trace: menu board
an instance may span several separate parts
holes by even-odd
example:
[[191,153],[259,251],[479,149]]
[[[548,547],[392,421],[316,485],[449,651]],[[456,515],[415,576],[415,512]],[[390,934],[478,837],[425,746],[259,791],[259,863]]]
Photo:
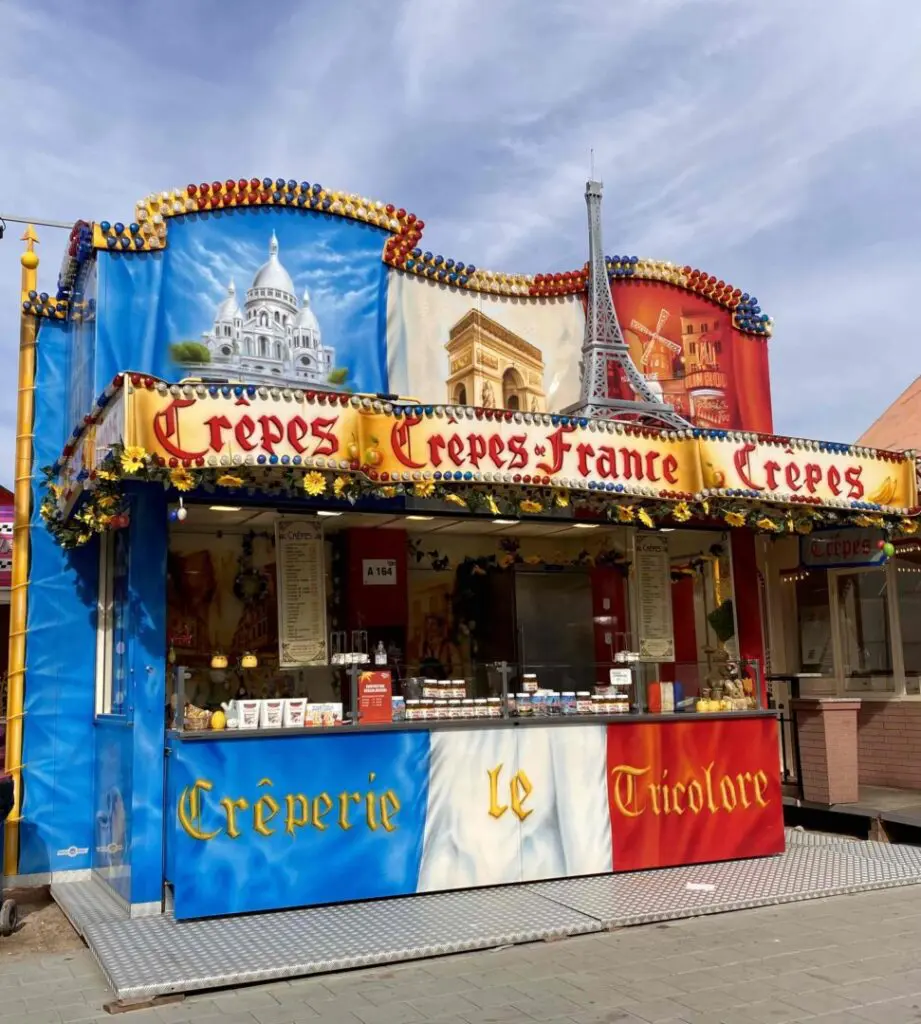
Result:
[[321,527],[316,522],[302,517],[280,517],[275,525],[278,589],[279,667],[295,667],[327,664],[325,570],[325,561]]
[[635,550],[635,575],[637,599],[637,626],[640,660],[644,662],[673,662],[675,655],[671,591],[671,571],[667,537],[651,533],[640,533],[636,535]]

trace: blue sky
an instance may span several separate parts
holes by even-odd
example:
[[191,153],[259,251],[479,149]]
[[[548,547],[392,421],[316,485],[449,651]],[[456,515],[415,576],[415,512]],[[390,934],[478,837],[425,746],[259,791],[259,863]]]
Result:
[[[605,186],[605,248],[696,265],[757,295],[776,322],[771,354],[776,426],[781,430],[816,437],[851,440],[915,377],[913,296],[920,271],[921,65],[917,59],[921,6],[912,1],[842,0],[834,5],[798,0],[591,0],[538,4],[509,0],[440,4],[424,0],[347,0],[340,17],[313,0],[261,11],[238,2],[0,0],[0,146],[0,212],[63,220],[130,218],[136,200],[148,192],[197,180],[258,175],[303,178],[407,207],[426,220],[425,246],[492,269],[532,272],[572,268],[587,258],[583,192],[590,148]],[[16,357],[20,230],[11,224],[0,246],[0,353],[9,368]],[[14,375],[0,391],[0,467],[11,466],[15,399]],[[65,236],[42,230],[42,285],[54,285]]]

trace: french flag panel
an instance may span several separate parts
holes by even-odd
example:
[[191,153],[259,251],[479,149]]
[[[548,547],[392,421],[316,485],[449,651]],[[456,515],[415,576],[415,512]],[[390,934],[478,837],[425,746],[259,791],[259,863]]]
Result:
[[611,871],[611,832],[606,779],[606,729],[600,725],[567,728],[537,727],[433,732],[430,751],[431,764],[424,841],[418,888],[419,892],[509,883]]

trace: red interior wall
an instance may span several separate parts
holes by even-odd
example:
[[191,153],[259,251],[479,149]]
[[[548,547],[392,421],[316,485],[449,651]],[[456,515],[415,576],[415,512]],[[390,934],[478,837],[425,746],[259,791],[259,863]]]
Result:
[[[594,660],[600,666],[610,666],[612,662],[612,653],[624,648],[624,637],[627,627],[625,581],[622,571],[612,567],[597,567],[591,571],[591,578],[594,622]],[[597,676],[599,682],[607,682],[606,674],[601,667]],[[612,635],[613,645],[609,645],[604,638],[608,632]],[[609,607],[604,607],[607,600]]]
[[[689,576],[673,582],[671,588],[673,619],[673,631],[675,643],[675,664],[663,665],[660,670],[661,678],[666,681],[675,681],[677,677],[687,684],[697,680],[696,664],[698,660],[698,654],[694,608],[694,578]],[[688,665],[695,665],[694,671],[689,671]]]
[[764,652],[759,591],[759,583],[754,534],[746,529],[734,529],[730,531],[733,572],[733,593],[738,633],[739,658],[758,661],[761,677],[762,703],[766,701],[764,675]]
[[[405,531],[374,528],[356,528],[348,532],[346,547],[348,597],[346,612],[349,630],[358,629],[368,630],[389,627],[406,627],[408,618],[407,557],[407,536]],[[392,585],[366,585],[364,581],[363,562],[367,559],[393,559],[396,563],[396,582]]]

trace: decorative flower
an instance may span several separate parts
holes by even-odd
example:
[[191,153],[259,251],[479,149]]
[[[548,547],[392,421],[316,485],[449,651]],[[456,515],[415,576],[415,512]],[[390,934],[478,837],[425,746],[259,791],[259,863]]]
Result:
[[730,511],[725,513],[724,520],[728,526],[736,528],[744,526],[746,521],[744,514],[736,511]]
[[134,474],[138,472],[143,468],[145,459],[147,454],[144,448],[139,446],[127,446],[121,454],[120,460],[122,469],[126,474]]
[[654,521],[646,510],[641,508],[637,513],[637,517],[641,524],[650,529],[654,528]]
[[100,468],[96,470],[96,475],[97,479],[108,482],[114,481],[118,479],[117,475],[113,470]]
[[507,568],[514,564],[515,560],[514,555],[507,553],[499,555],[497,560],[498,564],[501,568]]
[[336,497],[340,497],[351,482],[351,478],[345,475],[341,475],[335,478],[333,485],[333,492]]
[[628,523],[634,521],[635,517],[635,512],[633,506],[627,505],[616,505],[616,516],[618,521],[622,523]]
[[525,500],[520,502],[519,507],[521,511],[526,514],[540,514],[543,510],[543,506],[541,503],[531,500]]
[[918,530],[918,523],[916,520],[906,519],[902,519],[900,525],[901,532],[908,536],[914,535]]
[[795,532],[802,535],[807,535],[811,533],[813,528],[813,525],[811,521],[807,519],[800,519],[795,524]]
[[570,503],[570,494],[566,491],[557,491],[554,497],[555,504],[559,507],[564,508],[569,507]]
[[870,518],[865,515],[859,515],[853,518],[853,523],[860,527],[866,527],[870,526],[871,522]]
[[49,489],[54,498],[58,500],[60,499],[64,492],[64,486],[57,484],[51,484]]
[[541,564],[541,557],[538,555],[530,555],[526,556],[524,560],[526,564],[533,565],[537,565]]
[[397,488],[393,486],[386,486],[378,489],[377,493],[383,498],[392,498],[396,496],[397,492]]
[[679,522],[685,522],[691,518],[692,514],[690,509],[685,501],[679,501],[674,507],[671,512],[672,518]]
[[117,503],[117,498],[113,495],[104,495],[99,497],[98,501],[98,505],[101,510],[106,511],[110,510],[116,507]]
[[326,480],[323,474],[313,471],[304,476],[302,483],[303,488],[306,493],[311,496],[318,496],[323,494],[326,489]]
[[757,520],[756,525],[759,529],[770,532],[776,532],[778,529],[778,524],[773,520],[767,517],[763,517]]
[[242,478],[233,474],[226,473],[218,477],[216,481],[218,486],[236,489],[242,487],[244,483]]
[[434,493],[435,487],[434,483],[430,480],[426,480],[415,483],[413,487],[413,495],[418,498],[428,498]]
[[445,495],[445,501],[466,508],[467,503],[460,495],[450,492]]
[[486,506],[489,512],[494,515],[498,515],[500,511],[497,503],[492,495],[487,495],[485,501]]
[[187,468],[175,468],[170,471],[170,482],[178,491],[191,491],[197,483],[194,476]]

